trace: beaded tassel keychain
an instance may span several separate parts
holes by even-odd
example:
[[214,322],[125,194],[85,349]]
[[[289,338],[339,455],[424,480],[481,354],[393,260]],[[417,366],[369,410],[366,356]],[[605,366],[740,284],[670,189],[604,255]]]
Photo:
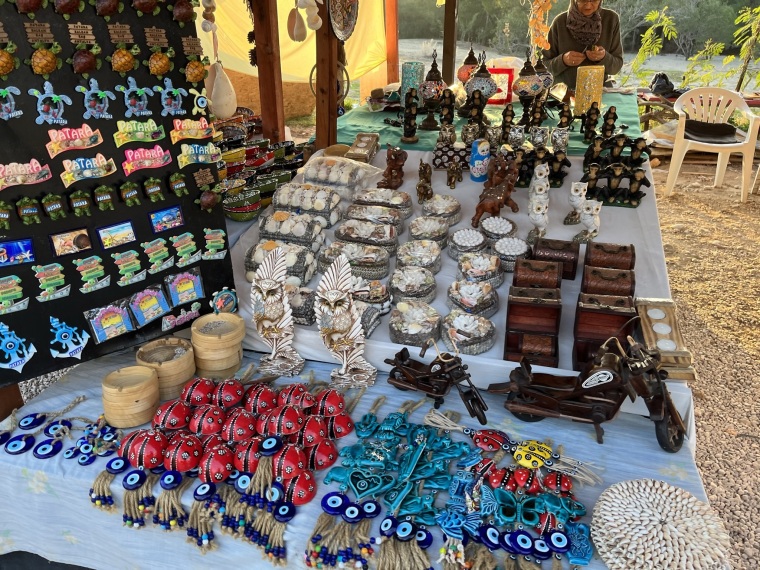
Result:
[[152,492],[152,488],[156,481],[157,477],[156,475],[141,469],[136,469],[128,473],[122,481],[122,485],[125,489],[124,500],[123,525],[134,528],[140,528],[145,526],[145,516],[151,513],[151,508],[155,502]]
[[184,491],[189,485],[191,481],[189,477],[184,476],[178,472],[169,470],[164,472],[161,476],[159,481],[162,491],[156,502],[153,518],[153,523],[168,531],[175,530],[183,527],[189,516],[184,509],[181,502],[181,498]]
[[196,544],[203,554],[217,547],[213,530],[214,520],[220,520],[220,524],[224,526],[227,515],[227,507],[234,499],[234,490],[228,485],[223,485],[217,488],[216,484],[208,482],[200,484],[194,491],[194,501],[187,521],[187,541]]

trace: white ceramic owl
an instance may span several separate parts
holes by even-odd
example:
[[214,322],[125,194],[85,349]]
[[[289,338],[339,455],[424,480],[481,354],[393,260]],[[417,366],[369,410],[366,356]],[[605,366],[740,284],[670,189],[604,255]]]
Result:
[[580,216],[583,202],[585,201],[588,183],[584,182],[572,182],[571,191],[568,200],[572,209],[565,218],[564,223],[566,225],[572,225],[580,223]]
[[580,216],[580,222],[586,229],[576,235],[573,239],[578,242],[585,243],[593,240],[598,234],[600,226],[600,214],[602,207],[602,202],[594,200],[585,200],[582,205]]
[[547,178],[550,172],[550,168],[548,164],[544,163],[539,163],[541,164],[536,165],[534,169],[533,175],[533,179],[543,179]]
[[541,178],[543,179],[534,179],[529,189],[529,198],[530,202],[539,202],[545,204],[548,209],[550,184],[548,179]]
[[532,202],[530,205],[529,218],[534,227],[528,234],[527,242],[533,244],[538,238],[542,238],[546,233],[546,229],[549,223],[548,218],[548,204],[537,202]]

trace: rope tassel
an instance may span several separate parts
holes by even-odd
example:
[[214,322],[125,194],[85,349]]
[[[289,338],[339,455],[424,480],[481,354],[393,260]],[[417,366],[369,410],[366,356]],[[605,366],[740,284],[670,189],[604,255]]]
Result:
[[[181,503],[181,498],[184,491],[190,484],[190,479],[186,477],[184,478],[178,473],[173,473],[170,471],[161,476],[160,484],[163,490],[156,502],[155,513],[153,517],[153,523],[159,525],[163,529],[169,531],[183,527],[188,518],[188,515]],[[175,480],[179,477],[179,481]]]

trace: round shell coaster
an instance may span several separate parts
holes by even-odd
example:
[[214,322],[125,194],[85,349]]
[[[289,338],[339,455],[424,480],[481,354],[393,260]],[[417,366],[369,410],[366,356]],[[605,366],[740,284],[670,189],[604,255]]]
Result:
[[611,570],[637,569],[664,570],[683,568],[699,570],[732,568],[729,557],[730,539],[721,520],[711,507],[684,490],[661,481],[649,479],[628,480],[611,486],[600,495],[593,512],[591,535],[599,555]]

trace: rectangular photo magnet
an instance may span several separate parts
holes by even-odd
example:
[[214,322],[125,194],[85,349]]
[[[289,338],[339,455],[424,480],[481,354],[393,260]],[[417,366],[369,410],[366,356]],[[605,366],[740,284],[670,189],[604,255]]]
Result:
[[159,233],[171,229],[181,227],[185,224],[182,212],[180,206],[174,206],[156,211],[149,214],[151,225],[154,233]]
[[51,245],[55,255],[59,257],[92,249],[92,243],[87,228],[81,228],[56,234],[50,234]]
[[114,225],[104,227],[97,230],[101,242],[104,249],[109,249],[114,248],[136,241],[134,230],[131,221],[128,220]]
[[169,294],[172,307],[174,307],[188,303],[204,297],[203,287],[199,267],[178,274],[167,276],[164,281],[165,287]]

